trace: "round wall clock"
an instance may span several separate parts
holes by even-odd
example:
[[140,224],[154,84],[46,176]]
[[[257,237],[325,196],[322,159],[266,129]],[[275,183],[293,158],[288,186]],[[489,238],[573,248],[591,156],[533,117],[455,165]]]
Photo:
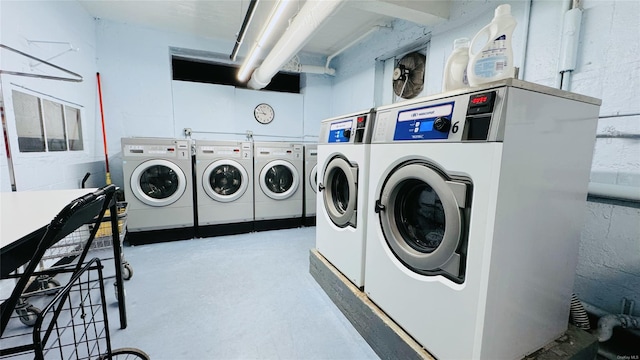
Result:
[[257,121],[262,124],[268,124],[272,122],[275,116],[274,109],[270,105],[265,103],[261,103],[255,107],[254,112],[254,116]]

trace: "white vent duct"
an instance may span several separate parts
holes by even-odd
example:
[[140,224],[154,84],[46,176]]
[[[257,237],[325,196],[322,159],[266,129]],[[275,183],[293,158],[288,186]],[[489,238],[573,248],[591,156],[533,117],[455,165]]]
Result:
[[316,30],[343,4],[345,0],[307,0],[293,20],[290,25],[260,66],[253,73],[248,83],[249,87],[255,89],[261,89],[268,85],[273,77],[281,68],[285,64],[295,55],[296,55],[311,37]]

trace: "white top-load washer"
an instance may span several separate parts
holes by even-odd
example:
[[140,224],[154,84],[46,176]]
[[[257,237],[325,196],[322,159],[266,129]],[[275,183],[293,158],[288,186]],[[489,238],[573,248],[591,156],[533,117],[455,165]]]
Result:
[[366,214],[367,204],[369,153],[371,133],[375,116],[373,111],[350,114],[325,120],[321,124],[318,147],[318,187],[316,229],[316,248],[327,260],[357,286],[362,287],[364,283],[364,263],[367,221]]
[[304,200],[304,225],[309,226],[314,226],[316,223],[316,208],[317,186],[318,183],[317,178],[317,143],[304,143],[304,181],[305,185]]
[[297,227],[302,224],[303,202],[303,143],[277,142],[254,142],[254,182],[255,186],[254,205],[254,229],[259,230],[264,230]]
[[135,244],[161,241],[193,238],[194,231],[192,169],[192,161],[190,141],[164,138],[121,138],[122,149],[125,199],[128,203],[127,216],[128,241]]
[[479,87],[446,93],[378,108],[371,148],[370,181],[365,276],[365,291],[370,298],[435,357],[442,359],[515,359],[536,351],[566,332],[595,135],[600,100],[516,80],[510,79]]
[[252,231],[253,227],[253,151],[251,142],[230,141],[194,140],[195,144],[195,170],[197,209],[196,215],[197,221],[196,232],[199,237],[244,233]]

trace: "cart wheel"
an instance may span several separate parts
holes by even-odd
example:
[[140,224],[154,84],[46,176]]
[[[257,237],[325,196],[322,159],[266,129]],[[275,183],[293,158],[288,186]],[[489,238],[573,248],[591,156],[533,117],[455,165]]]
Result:
[[133,348],[120,348],[112,350],[110,355],[104,354],[106,355],[102,355],[97,359],[101,360],[105,360],[110,359],[108,360],[117,359],[126,360],[130,359],[134,360],[138,359],[139,360],[150,360],[150,356],[141,350]]
[[22,309],[17,309],[16,311],[19,316],[20,321],[25,325],[30,326],[34,326],[38,317],[38,316],[42,311],[35,306],[31,305],[27,307]]
[[57,293],[56,289],[60,288],[61,286],[60,282],[54,278],[50,277],[41,283],[41,285],[43,288],[43,290],[49,290],[45,293],[48,295],[53,295]]
[[61,283],[57,280],[54,278],[49,278],[47,281],[46,285],[47,289],[51,289],[60,287],[61,285]]
[[123,266],[122,276],[124,280],[129,280],[132,278],[133,274],[133,270],[132,266],[128,263],[124,263]]

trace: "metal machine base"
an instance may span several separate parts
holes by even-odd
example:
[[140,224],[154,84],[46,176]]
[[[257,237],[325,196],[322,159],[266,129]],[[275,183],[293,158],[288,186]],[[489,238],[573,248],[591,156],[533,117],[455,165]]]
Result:
[[[315,249],[311,249],[309,257],[310,261],[310,273],[334,303],[342,312],[381,359],[435,359],[427,351],[396,324],[359,289],[346,278]],[[597,339],[592,335],[569,324],[567,332],[561,337],[538,351],[526,357],[525,360],[558,360],[562,359],[581,360],[592,360],[596,357],[598,346]]]
[[195,231],[193,227],[188,228],[166,229],[135,232],[127,232],[125,240],[129,245],[139,245],[163,242],[178,240],[182,240],[193,239],[195,236]]
[[280,219],[262,220],[258,220],[254,222],[254,227],[255,231],[261,231],[274,230],[296,228],[302,226],[302,218],[297,218]]
[[248,233],[253,232],[254,229],[253,222],[245,222],[241,223],[222,224],[214,225],[198,226],[196,229],[196,237],[201,238],[220,236],[227,235],[232,235]]

